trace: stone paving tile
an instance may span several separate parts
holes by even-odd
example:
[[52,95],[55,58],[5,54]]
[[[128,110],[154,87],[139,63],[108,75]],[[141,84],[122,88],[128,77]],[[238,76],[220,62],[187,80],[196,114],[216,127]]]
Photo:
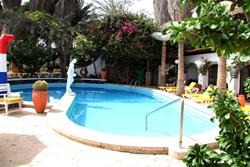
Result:
[[57,133],[50,128],[47,122],[46,114],[36,114],[32,108],[24,108],[22,112],[13,113],[8,116],[5,115],[3,111],[0,111],[0,167],[44,167],[56,166],[67,167],[141,167],[181,167],[185,166],[182,162],[174,159],[167,155],[159,155],[137,154],[126,153],[102,149],[89,146],[73,141]]

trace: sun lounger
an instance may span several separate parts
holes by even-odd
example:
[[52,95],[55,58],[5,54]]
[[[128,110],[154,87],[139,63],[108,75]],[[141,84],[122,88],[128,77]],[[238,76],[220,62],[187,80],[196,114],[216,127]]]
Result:
[[51,72],[51,76],[52,78],[57,77],[61,77],[61,69],[59,68],[54,68],[52,74]]
[[[195,82],[191,82],[189,86],[185,86],[185,92],[190,93],[194,92],[197,93],[198,92],[198,88],[195,88],[196,83]],[[177,88],[178,87],[170,86],[160,86],[159,89],[164,90],[168,92],[172,92],[170,93],[175,92],[176,92]]]
[[192,97],[192,101],[193,100],[196,102],[206,104],[212,103],[214,100],[214,99],[208,96],[202,96],[198,97]]
[[25,70],[21,69],[19,69],[19,68],[15,66],[11,68],[10,69],[8,72],[8,78],[29,78],[31,75],[31,73],[26,73]]
[[0,93],[1,91],[0,96],[1,96],[0,100],[0,104],[3,105],[4,105],[6,114],[8,115],[9,111],[8,108],[10,104],[14,104],[18,103],[20,112],[22,108],[21,102],[22,103],[23,100],[21,96],[20,97],[20,92],[11,92],[9,83],[6,84],[0,84]]
[[245,107],[241,107],[242,111],[243,111],[250,114],[250,106],[243,106]]
[[161,90],[162,90],[172,93],[172,92],[176,92],[176,87],[170,86],[159,86],[161,87],[157,87]]
[[9,69],[8,74],[8,78],[15,78],[19,77],[18,74],[19,73],[22,71],[17,67],[15,66],[10,68]]
[[39,78],[44,77],[44,78],[48,78],[50,75],[50,73],[46,71],[49,69],[45,67],[41,67],[43,68],[40,68],[39,72],[37,74]]
[[32,73],[19,73],[16,75],[20,78],[30,78],[31,74]]
[[[212,85],[209,85],[205,91],[204,93],[186,93],[182,95],[184,99],[185,98],[200,97],[207,97],[205,96],[209,97],[209,93],[212,89]],[[216,88],[216,86],[213,87]]]
[[244,118],[250,120],[250,106],[243,106],[245,107],[241,107],[242,110],[247,116]]

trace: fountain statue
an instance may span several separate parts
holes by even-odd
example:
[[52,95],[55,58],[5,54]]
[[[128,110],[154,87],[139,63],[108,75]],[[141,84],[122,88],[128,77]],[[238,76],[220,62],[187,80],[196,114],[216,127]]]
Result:
[[74,72],[74,64],[76,63],[76,59],[74,59],[70,62],[69,67],[67,73],[67,78],[66,93],[71,96],[77,95],[73,92],[72,91],[70,87],[73,82],[74,82],[74,78],[72,78],[76,76],[76,74]]

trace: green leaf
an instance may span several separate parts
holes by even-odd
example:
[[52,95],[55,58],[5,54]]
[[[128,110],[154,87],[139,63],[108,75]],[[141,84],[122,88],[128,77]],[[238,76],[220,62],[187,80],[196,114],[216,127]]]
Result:
[[247,144],[249,144],[250,140],[250,133],[249,135],[245,137],[244,142]]
[[216,29],[218,26],[214,24],[209,27],[212,29]]
[[229,113],[225,115],[225,119],[227,119],[227,121],[230,117],[230,113]]

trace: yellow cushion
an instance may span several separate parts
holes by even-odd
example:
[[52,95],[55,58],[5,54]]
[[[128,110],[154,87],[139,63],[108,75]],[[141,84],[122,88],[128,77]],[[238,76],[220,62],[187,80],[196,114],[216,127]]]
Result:
[[195,97],[199,97],[204,95],[201,93],[185,93],[187,94],[182,94],[183,97],[190,97],[188,98]]
[[198,102],[211,102],[214,100],[212,98],[208,97],[193,97],[194,100]]
[[[8,104],[12,104],[21,102],[23,99],[22,97],[7,97],[6,100],[7,105]],[[5,103],[4,98],[0,98],[0,102],[4,103],[4,101]]]
[[246,107],[241,107],[242,111],[246,112],[250,112],[250,106],[244,106]]
[[61,72],[61,69],[55,69],[57,68],[53,69],[53,73],[57,73]]
[[189,86],[185,86],[185,91],[191,91],[194,87],[196,84],[195,82],[191,82]]
[[171,89],[169,88],[173,89],[177,89],[176,88],[175,86],[159,86],[159,89]]

